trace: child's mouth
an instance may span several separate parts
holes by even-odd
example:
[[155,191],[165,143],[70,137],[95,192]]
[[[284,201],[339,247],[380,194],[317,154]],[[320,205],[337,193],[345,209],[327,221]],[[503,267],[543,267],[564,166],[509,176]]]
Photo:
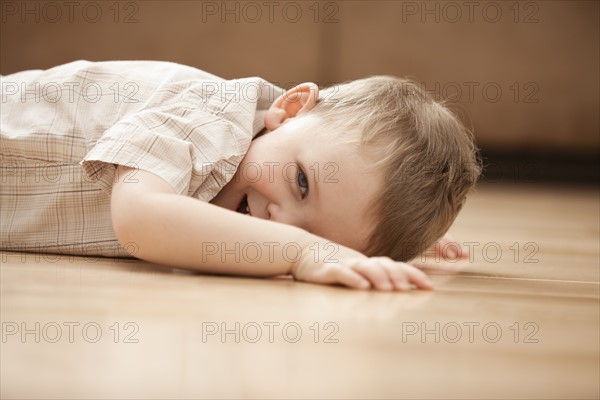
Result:
[[236,211],[240,213],[246,214],[250,214],[250,211],[247,198],[247,195],[244,195]]

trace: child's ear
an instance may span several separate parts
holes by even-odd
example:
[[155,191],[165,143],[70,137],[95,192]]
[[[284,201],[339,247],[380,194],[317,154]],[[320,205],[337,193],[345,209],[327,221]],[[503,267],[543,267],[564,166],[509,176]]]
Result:
[[316,104],[318,97],[319,90],[317,85],[313,83],[307,82],[299,85],[289,90],[278,98],[273,103],[265,116],[265,125],[267,129],[271,131],[282,125],[284,121],[310,111]]

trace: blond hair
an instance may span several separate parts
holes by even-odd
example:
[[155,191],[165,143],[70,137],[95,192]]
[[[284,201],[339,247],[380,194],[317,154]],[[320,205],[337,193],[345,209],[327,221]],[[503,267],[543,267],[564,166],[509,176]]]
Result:
[[343,141],[379,151],[381,158],[373,164],[373,168],[382,168],[385,174],[386,187],[374,200],[369,212],[374,223],[366,254],[372,256],[383,255],[399,261],[409,261],[424,251],[447,231],[463,206],[469,189],[476,183],[481,171],[481,165],[472,134],[447,107],[436,101],[416,83],[411,80],[388,76],[375,76],[334,86],[321,90],[317,104],[309,114],[318,116],[324,131]]

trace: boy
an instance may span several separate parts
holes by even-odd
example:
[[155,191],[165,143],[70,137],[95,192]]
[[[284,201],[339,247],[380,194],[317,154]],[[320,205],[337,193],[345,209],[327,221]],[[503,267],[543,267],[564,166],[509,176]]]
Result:
[[109,256],[133,256],[156,263],[206,272],[255,276],[292,275],[296,280],[383,290],[409,290],[412,284],[428,290],[432,284],[423,272],[405,263],[440,238],[454,220],[479,172],[474,146],[467,131],[450,112],[409,81],[388,77],[373,77],[320,91],[316,85],[307,82],[285,92],[258,77],[227,81],[190,67],[164,62],[98,62],[79,61],[43,71],[28,71],[2,77],[1,176],[1,249]]

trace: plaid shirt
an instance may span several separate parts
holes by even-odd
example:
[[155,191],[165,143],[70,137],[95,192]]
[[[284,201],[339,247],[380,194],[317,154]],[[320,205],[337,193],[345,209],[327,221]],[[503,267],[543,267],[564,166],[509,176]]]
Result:
[[231,178],[250,145],[252,138],[264,128],[264,115],[271,104],[283,91],[260,78],[225,80],[194,68],[167,62],[139,61],[94,62],[77,61],[47,70],[26,71],[1,77],[0,168],[0,249],[7,250],[117,257],[129,255],[118,242],[111,225],[110,196],[117,164],[134,167],[151,172],[171,184],[176,193],[207,201],[213,198]]

